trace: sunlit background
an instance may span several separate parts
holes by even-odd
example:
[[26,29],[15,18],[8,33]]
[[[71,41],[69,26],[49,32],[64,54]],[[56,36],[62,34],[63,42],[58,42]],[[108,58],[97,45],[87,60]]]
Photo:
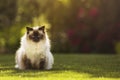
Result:
[[52,52],[79,53],[96,53],[115,54],[119,54],[120,52],[120,4],[120,0],[0,0],[0,53],[11,53],[15,52],[17,48],[19,48],[20,37],[24,34],[25,30],[25,27],[29,26],[31,27],[39,25],[39,26],[44,25],[46,26],[47,30],[48,33],[51,40],[52,50]]

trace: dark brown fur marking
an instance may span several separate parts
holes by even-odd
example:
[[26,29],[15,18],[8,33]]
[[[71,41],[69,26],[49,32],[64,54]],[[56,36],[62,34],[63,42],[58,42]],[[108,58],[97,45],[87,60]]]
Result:
[[23,64],[25,68],[26,69],[30,69],[32,67],[31,64],[30,58],[29,60],[26,55],[23,57]]
[[39,65],[39,69],[44,69],[45,67],[45,61],[46,63],[45,59],[41,59]]
[[26,55],[24,55],[22,60],[23,64],[23,65],[25,68],[26,69],[40,69],[41,70],[45,68],[45,62],[46,62],[45,58],[40,59],[39,65],[36,65],[36,63],[32,64],[30,59],[28,59]]

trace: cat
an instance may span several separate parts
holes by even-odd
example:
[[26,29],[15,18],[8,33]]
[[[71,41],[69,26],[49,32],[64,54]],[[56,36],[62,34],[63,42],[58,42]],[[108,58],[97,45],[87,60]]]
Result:
[[16,55],[15,59],[16,63],[15,68],[22,70],[29,69],[45,69],[47,70],[52,69],[53,63],[54,63],[54,59],[52,53],[50,51],[50,41],[48,37],[47,32],[45,30],[45,26],[39,26],[35,27],[26,27],[26,32],[21,39],[21,43],[20,48],[16,51]]

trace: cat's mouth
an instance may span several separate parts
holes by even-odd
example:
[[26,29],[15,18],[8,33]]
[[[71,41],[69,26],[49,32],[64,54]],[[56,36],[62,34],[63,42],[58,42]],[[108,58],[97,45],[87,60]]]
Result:
[[31,39],[35,42],[39,42],[40,41],[40,37],[35,37]]

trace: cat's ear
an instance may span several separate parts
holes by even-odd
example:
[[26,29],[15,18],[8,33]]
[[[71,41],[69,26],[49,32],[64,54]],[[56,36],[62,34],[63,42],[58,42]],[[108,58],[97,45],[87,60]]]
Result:
[[27,32],[28,31],[32,31],[34,29],[30,27],[26,27]]
[[45,26],[41,26],[40,28],[39,26],[39,30],[42,30],[44,33],[45,29]]
[[30,27],[26,27],[27,33],[28,35],[30,30],[31,31],[34,29]]

